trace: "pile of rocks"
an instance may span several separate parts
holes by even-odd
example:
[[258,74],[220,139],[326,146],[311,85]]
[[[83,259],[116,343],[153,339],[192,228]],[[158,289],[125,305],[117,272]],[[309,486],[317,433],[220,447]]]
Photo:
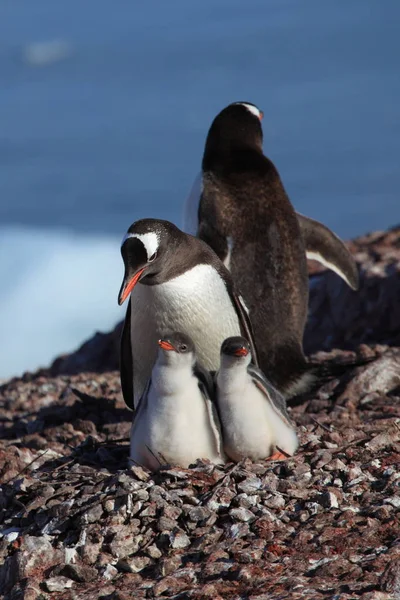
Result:
[[[164,469],[152,476],[139,467],[128,467],[130,412],[122,402],[118,373],[110,370],[117,332],[88,342],[74,357],[62,357],[48,370],[8,382],[0,388],[0,589],[6,600],[85,599],[123,600],[129,598],[230,599],[391,600],[400,597],[400,349],[394,345],[400,324],[382,312],[382,334],[377,329],[358,341],[371,342],[370,337],[390,345],[356,345],[356,330],[340,344],[351,349],[315,353],[314,362],[330,360],[339,373],[314,393],[300,399],[290,409],[302,442],[298,454],[283,463],[272,462],[228,464],[222,468],[199,462],[192,470]],[[389,307],[400,287],[400,230],[386,234],[391,242],[380,257],[377,246],[384,248],[383,237],[365,238],[366,255],[377,258],[369,264],[365,257],[360,295],[366,302],[360,310],[374,328],[372,308]],[[318,293],[328,294],[330,274],[313,276],[319,283],[312,288],[311,307]],[[382,259],[386,276],[375,285],[377,263]],[[60,374],[88,367],[103,373]],[[385,290],[381,299],[376,293],[382,284]]]
[[359,266],[360,272],[360,288],[358,292],[353,291],[331,271],[323,271],[319,263],[313,263],[310,294],[310,312],[305,335],[305,349],[308,354],[322,349],[343,348],[354,349],[359,343],[381,343],[400,347],[400,225],[386,232],[376,232],[358,238],[348,244]]

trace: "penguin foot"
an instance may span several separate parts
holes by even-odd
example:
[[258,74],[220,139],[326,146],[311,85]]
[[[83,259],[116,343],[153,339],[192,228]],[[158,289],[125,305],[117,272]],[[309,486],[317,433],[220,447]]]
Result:
[[265,460],[272,461],[280,461],[285,460],[290,456],[287,454],[277,450],[269,457]]

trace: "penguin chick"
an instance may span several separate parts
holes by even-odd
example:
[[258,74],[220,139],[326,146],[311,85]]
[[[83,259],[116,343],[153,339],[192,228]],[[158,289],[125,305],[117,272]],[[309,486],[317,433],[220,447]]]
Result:
[[183,333],[175,332],[160,339],[158,343],[159,347],[157,358],[152,371],[151,377],[141,398],[132,423],[130,457],[132,461],[153,471],[157,470],[163,463],[186,468],[200,458],[207,459],[216,464],[224,463],[220,428],[215,406],[211,400],[213,384],[210,374],[202,370],[196,365],[195,348],[191,338]]
[[217,408],[220,416],[224,450],[231,460],[237,462],[244,458],[255,460],[268,458],[272,460],[285,458],[285,455],[292,455],[298,447],[298,439],[287,411],[285,399],[268,381],[262,372],[251,363],[251,353],[249,343],[240,336],[227,338],[221,346],[221,362],[219,371],[215,374]]

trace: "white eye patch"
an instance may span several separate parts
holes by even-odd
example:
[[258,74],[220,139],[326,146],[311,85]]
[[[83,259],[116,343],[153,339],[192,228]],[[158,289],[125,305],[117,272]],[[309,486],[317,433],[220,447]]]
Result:
[[159,239],[158,235],[154,232],[151,232],[143,234],[137,234],[129,233],[125,234],[124,239],[123,237],[121,247],[127,239],[132,238],[136,238],[140,240],[143,244],[146,250],[148,261],[154,253],[157,252],[159,245]]
[[250,112],[254,115],[261,121],[262,117],[262,114],[260,110],[255,106],[250,104],[244,103],[237,103],[243,106]]

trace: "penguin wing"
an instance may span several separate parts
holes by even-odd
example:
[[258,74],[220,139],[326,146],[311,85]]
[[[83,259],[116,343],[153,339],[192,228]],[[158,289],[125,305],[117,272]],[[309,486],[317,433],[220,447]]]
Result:
[[197,236],[203,241],[212,249],[227,268],[228,268],[228,260],[229,248],[227,238],[206,218],[200,215]]
[[120,353],[120,375],[122,392],[126,405],[133,410],[135,409],[134,402],[133,379],[133,366],[131,342],[131,299],[129,299],[121,338]]
[[356,262],[351,254],[340,238],[324,225],[317,221],[296,213],[306,250],[306,254],[308,259],[316,260],[339,275],[353,290],[357,290],[359,286],[359,276]]
[[196,177],[192,185],[192,187],[184,204],[183,221],[183,231],[192,235],[196,236],[198,228],[198,217],[200,198],[201,197],[203,184],[202,179],[202,172],[199,172]]
[[267,398],[275,412],[280,416],[289,427],[293,427],[287,408],[286,401],[284,397],[267,379],[261,370],[253,365],[250,364],[248,368],[248,372],[251,377],[253,382]]
[[151,382],[151,377],[147,383],[140,398],[135,410],[133,418],[132,423],[131,435],[133,435],[134,429],[138,426],[141,417],[144,411],[146,410],[148,402],[148,394],[150,390]]
[[214,394],[215,387],[213,379],[210,373],[197,364],[195,365],[194,373],[198,380],[199,388],[204,398],[207,410],[209,416],[210,424],[214,436],[218,454],[223,456],[224,454],[222,443],[222,433],[217,405],[213,400],[215,393]]
[[250,345],[251,352],[252,358],[252,362],[257,366],[259,365],[252,325],[250,319],[248,309],[241,295],[232,290],[231,294],[237,314],[242,332],[244,336],[248,341]]

